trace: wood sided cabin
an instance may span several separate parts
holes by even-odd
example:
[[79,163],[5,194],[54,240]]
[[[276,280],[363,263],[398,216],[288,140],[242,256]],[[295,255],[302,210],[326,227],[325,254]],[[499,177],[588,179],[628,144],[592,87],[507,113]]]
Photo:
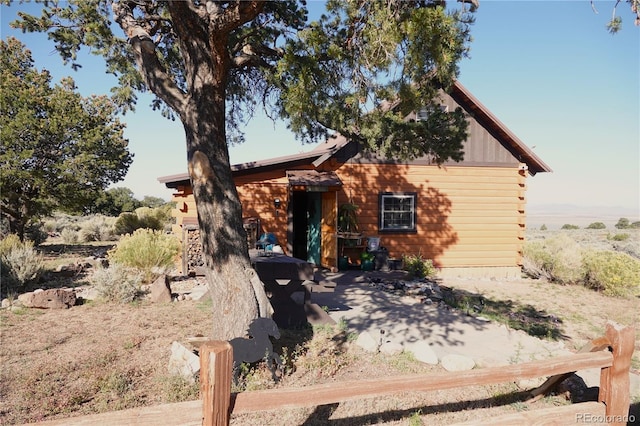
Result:
[[[505,278],[520,276],[526,221],[526,176],[552,170],[470,93],[459,82],[447,93],[441,93],[442,107],[452,110],[459,106],[468,114],[469,136],[464,145],[464,159],[460,162],[449,162],[437,167],[424,158],[408,162],[392,161],[361,153],[356,143],[341,136],[332,137],[309,152],[232,166],[232,170],[243,208],[250,245],[263,233],[273,233],[286,254],[306,260],[319,266],[337,270],[340,258],[347,257],[351,264],[357,264],[368,238],[379,237],[391,260],[399,260],[405,255],[419,255],[434,262],[442,276],[475,276]],[[172,201],[176,202],[174,232],[181,237],[185,246],[199,244],[188,241],[190,232],[197,229],[197,214],[188,174],[159,177],[160,182],[175,190]],[[338,227],[340,206],[349,203],[357,206],[358,235],[344,235]],[[183,258],[182,273],[191,272],[193,265]],[[190,256],[185,248],[185,258]]]

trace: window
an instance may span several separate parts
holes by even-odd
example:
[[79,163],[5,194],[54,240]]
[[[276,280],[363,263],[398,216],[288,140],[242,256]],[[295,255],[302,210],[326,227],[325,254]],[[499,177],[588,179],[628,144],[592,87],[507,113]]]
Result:
[[396,232],[416,232],[416,205],[417,193],[381,193],[379,196],[379,231]]
[[[433,107],[423,107],[417,111],[416,116],[416,121],[425,121],[428,119]],[[448,113],[448,106],[443,104],[442,104],[438,106],[441,111],[441,112]]]

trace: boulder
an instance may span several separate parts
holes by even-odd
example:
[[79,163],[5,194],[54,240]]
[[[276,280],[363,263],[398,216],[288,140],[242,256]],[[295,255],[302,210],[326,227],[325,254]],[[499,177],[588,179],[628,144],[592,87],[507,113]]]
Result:
[[369,352],[378,352],[378,342],[369,332],[365,331],[360,333],[356,341],[356,344],[366,351]]
[[403,347],[400,343],[392,342],[389,341],[382,344],[379,349],[381,353],[388,355],[397,355],[403,352],[404,348]]
[[164,303],[172,301],[171,291],[169,277],[165,275],[161,275],[150,286],[150,293],[149,298],[151,302]]
[[173,375],[178,375],[183,377],[191,383],[195,383],[196,379],[199,375],[200,369],[200,364],[199,357],[192,351],[178,342],[174,341],[171,346],[171,354],[168,366],[169,373]]
[[428,342],[424,341],[419,341],[412,344],[406,348],[406,350],[412,352],[416,360],[428,364],[433,365],[437,365],[439,361],[437,355],[431,347]]
[[67,309],[75,305],[77,299],[75,291],[67,289],[50,289],[44,290],[40,289],[30,293],[25,293],[19,296],[18,295],[18,300],[23,303],[23,306],[31,308],[52,309]]
[[467,371],[473,369],[475,366],[475,362],[470,358],[462,355],[451,354],[444,356],[441,360],[442,367],[446,370],[451,372],[456,371]]

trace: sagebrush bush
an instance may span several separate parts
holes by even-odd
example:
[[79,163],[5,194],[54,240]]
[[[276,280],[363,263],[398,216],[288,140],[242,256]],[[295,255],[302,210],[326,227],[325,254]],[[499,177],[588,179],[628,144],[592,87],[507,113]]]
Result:
[[116,219],[101,215],[95,215],[89,217],[82,223],[80,231],[80,237],[83,242],[102,241],[110,241],[114,235],[114,225]]
[[151,282],[158,276],[164,273],[172,268],[181,248],[180,242],[175,236],[166,234],[160,231],[145,229],[138,229],[134,233],[123,236],[113,249],[109,251],[108,256],[110,261],[140,270],[143,274],[144,282]]
[[629,239],[630,237],[631,236],[627,233],[619,233],[621,234],[616,234],[610,237],[611,240],[616,241],[625,241]]
[[159,208],[140,207],[133,213],[124,213],[119,216],[114,225],[114,232],[119,235],[130,234],[136,230],[141,228],[157,230],[162,230],[164,227],[164,219],[166,215],[166,209]]
[[44,223],[44,227],[47,231],[60,233],[66,229],[70,229],[74,231],[79,231],[81,227],[80,223],[81,217],[79,216],[74,216],[62,213],[54,212],[51,217],[47,219]]
[[584,276],[582,257],[582,249],[580,244],[566,234],[560,234],[542,241],[525,242],[524,249],[524,261],[525,273],[537,278],[544,277],[553,281],[564,284],[570,284],[579,282]]
[[60,232],[60,236],[64,244],[76,244],[79,240],[79,236],[78,231],[76,231],[70,228],[65,228]]
[[29,283],[37,281],[40,277],[44,269],[44,259],[33,247],[33,243],[30,241],[21,242],[17,236],[10,235],[3,239],[0,245],[0,264],[3,286],[8,288],[17,287],[21,287]]
[[108,268],[98,267],[92,275],[91,282],[101,299],[108,302],[119,303],[129,303],[134,301],[142,296],[141,285],[142,277],[139,272],[120,264],[112,263]]
[[421,255],[404,255],[403,258],[404,271],[405,269],[411,277],[418,278],[432,277],[435,276],[437,271],[433,264],[432,259],[423,259]]
[[584,267],[585,273],[584,282],[585,286],[602,292],[607,295],[614,296],[626,296],[640,294],[640,261],[624,253],[615,252],[606,250],[591,250],[584,254]]

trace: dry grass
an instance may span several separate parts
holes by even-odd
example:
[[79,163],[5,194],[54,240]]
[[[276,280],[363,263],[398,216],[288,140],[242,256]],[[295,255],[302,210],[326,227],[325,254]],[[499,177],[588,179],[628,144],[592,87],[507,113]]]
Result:
[[[167,370],[171,342],[198,334],[208,335],[211,304],[185,301],[171,304],[152,304],[145,302],[123,305],[88,303],[65,310],[0,310],[0,329],[2,341],[0,348],[0,424],[18,424],[162,403],[197,399],[198,387],[169,376]],[[232,416],[233,425],[359,425],[372,424],[395,425],[446,424],[490,417],[503,413],[569,403],[561,396],[546,398],[530,406],[524,404],[522,390],[512,383],[500,385],[398,395],[382,398],[373,398],[321,407]],[[299,387],[323,383],[337,383],[350,379],[384,377],[400,374],[441,371],[441,367],[421,364],[405,354],[390,356],[366,353],[351,343],[352,337],[345,330],[324,328],[282,332],[282,338],[273,344],[287,361],[287,374],[275,385],[270,379],[270,375],[261,364],[245,370],[239,385],[246,389],[261,389],[273,387]],[[563,286],[528,280],[504,283],[496,281],[458,280],[444,283],[457,290],[481,295],[491,301],[534,306],[537,312],[543,311],[560,319],[561,333],[569,338],[569,345],[578,348],[588,340],[601,335],[607,320],[639,325],[640,299],[623,299],[607,297],[578,286]],[[63,254],[76,259],[86,254],[80,247],[61,250]],[[636,353],[634,368],[640,368]]]

